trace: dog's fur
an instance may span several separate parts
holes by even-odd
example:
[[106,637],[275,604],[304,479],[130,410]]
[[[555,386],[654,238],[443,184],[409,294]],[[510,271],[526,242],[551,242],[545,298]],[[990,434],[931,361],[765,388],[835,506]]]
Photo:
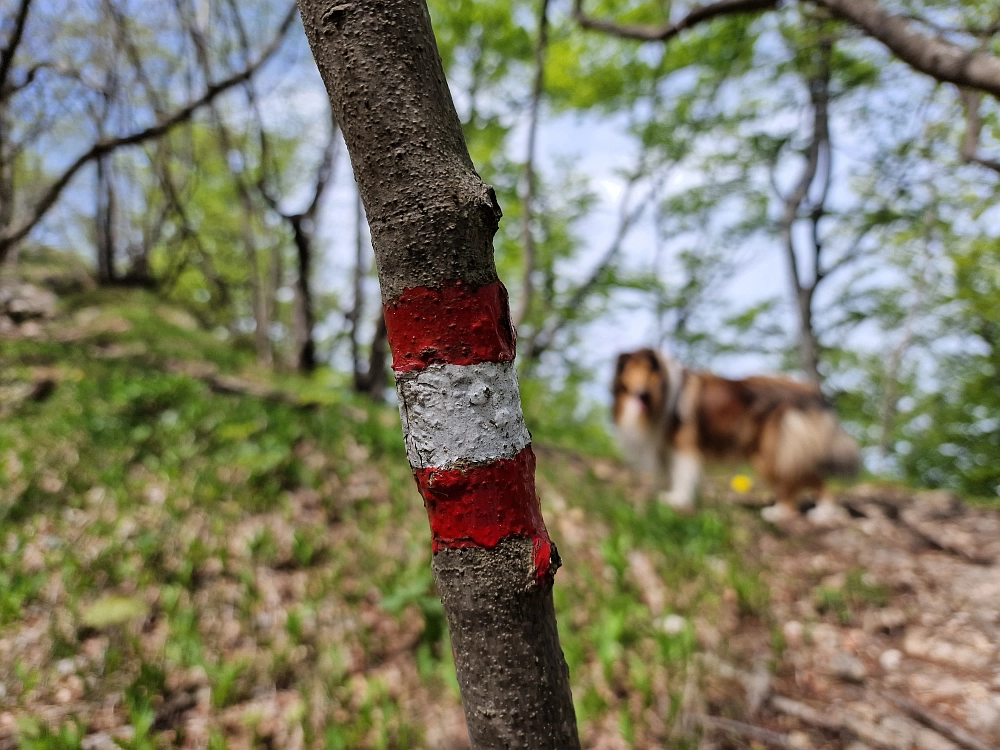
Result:
[[809,490],[817,492],[822,502],[826,495],[826,480],[834,476],[854,477],[861,458],[855,441],[842,429],[831,406],[817,389],[785,378],[759,376],[733,381],[705,372],[692,372],[649,348],[618,356],[612,390],[614,398],[613,416],[625,454],[639,469],[653,473],[661,480],[669,464],[670,488],[663,499],[677,508],[692,507],[703,460],[749,460],[758,476],[776,491],[777,509],[786,515],[796,512],[799,493]]

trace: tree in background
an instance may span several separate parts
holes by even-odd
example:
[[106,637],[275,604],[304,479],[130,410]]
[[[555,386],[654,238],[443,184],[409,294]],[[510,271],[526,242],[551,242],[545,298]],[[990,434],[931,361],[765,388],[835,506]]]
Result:
[[[173,58],[154,66],[136,56],[140,44],[124,44],[106,56],[100,46],[107,37],[98,30],[113,21],[107,17],[92,18],[73,4],[41,5],[30,0],[20,0],[1,24],[7,31],[0,50],[0,202],[5,206],[0,216],[0,261],[41,222],[77,174],[90,163],[105,160],[102,174],[106,174],[107,158],[120,149],[153,141],[186,122],[225,93],[251,79],[279,50],[295,17],[294,5],[278,20],[267,41],[238,67],[231,64],[231,39],[212,39],[217,54],[208,65],[198,65],[195,53],[178,66]],[[16,177],[30,151],[58,135],[66,117],[73,117],[74,107],[115,96],[97,110],[104,127],[83,135],[74,129],[69,136],[76,155],[54,175],[23,190]],[[95,93],[83,71],[93,64],[110,74],[132,69],[129,77],[113,75]],[[102,193],[102,239],[105,255],[112,245],[107,229],[111,214],[105,178],[97,191]],[[162,38],[189,21],[189,15],[179,11],[172,24],[157,29]],[[153,67],[167,71],[163,80],[153,81],[146,72]],[[115,273],[105,257],[102,263],[109,279]],[[233,32],[234,23],[221,25],[226,32]],[[125,12],[107,14],[121,19]],[[110,0],[103,7],[114,7]]]

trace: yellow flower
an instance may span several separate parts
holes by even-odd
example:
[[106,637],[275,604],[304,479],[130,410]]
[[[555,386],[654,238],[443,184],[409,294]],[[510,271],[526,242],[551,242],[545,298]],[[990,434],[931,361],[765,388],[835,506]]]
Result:
[[753,487],[753,482],[751,478],[745,475],[740,474],[733,477],[731,481],[731,486],[733,490],[740,494],[744,494],[750,491]]

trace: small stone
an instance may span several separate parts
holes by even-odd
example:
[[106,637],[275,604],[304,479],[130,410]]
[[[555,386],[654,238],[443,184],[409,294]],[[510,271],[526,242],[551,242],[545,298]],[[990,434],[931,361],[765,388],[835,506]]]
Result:
[[55,694],[55,701],[59,704],[68,704],[72,699],[72,694],[69,688],[65,687],[60,687]]
[[812,745],[808,734],[801,731],[793,731],[788,736],[788,741],[790,746],[799,750],[804,750],[811,747]]
[[879,658],[879,662],[882,668],[887,672],[894,671],[899,668],[903,656],[902,652],[896,649],[888,649],[881,654]]
[[74,659],[70,658],[66,658],[58,661],[56,666],[58,674],[63,677],[73,674],[76,670],[76,664]]
[[675,635],[683,631],[686,625],[686,621],[684,617],[676,614],[670,614],[665,617],[662,625],[664,632],[671,635]]
[[801,645],[803,641],[804,627],[800,622],[792,620],[785,623],[782,628],[783,634],[788,645],[797,647]]
[[838,677],[843,680],[851,682],[862,682],[867,674],[867,670],[861,661],[855,657],[844,652],[839,652],[832,657],[830,664],[832,672]]
[[83,697],[85,690],[85,684],[82,678],[76,674],[68,676],[65,687],[69,692],[72,700],[79,700]]

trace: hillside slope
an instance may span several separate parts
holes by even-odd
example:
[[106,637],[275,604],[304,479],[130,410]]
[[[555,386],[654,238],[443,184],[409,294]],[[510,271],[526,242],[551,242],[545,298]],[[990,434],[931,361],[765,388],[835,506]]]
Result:
[[[433,592],[426,518],[409,474],[395,411],[355,399],[333,380],[268,377],[252,368],[250,355],[201,331],[189,316],[145,293],[117,291],[64,297],[54,317],[8,323],[0,340],[0,748],[250,748],[461,748],[467,745],[442,612]],[[862,488],[846,495],[855,520],[833,530],[768,528],[719,480],[709,482],[702,511],[687,518],[646,500],[649,491],[617,463],[540,445],[538,482],[546,519],[566,565],[557,575],[556,604],[586,748],[687,746],[698,741],[743,747],[749,729],[698,717],[722,716],[771,730],[764,742],[839,747],[859,739],[872,746],[946,748],[949,741],[916,723],[885,697],[891,689],[986,737],[1000,728],[998,568],[997,514],[928,495],[914,503],[904,491]],[[800,707],[820,707],[825,725]]]

